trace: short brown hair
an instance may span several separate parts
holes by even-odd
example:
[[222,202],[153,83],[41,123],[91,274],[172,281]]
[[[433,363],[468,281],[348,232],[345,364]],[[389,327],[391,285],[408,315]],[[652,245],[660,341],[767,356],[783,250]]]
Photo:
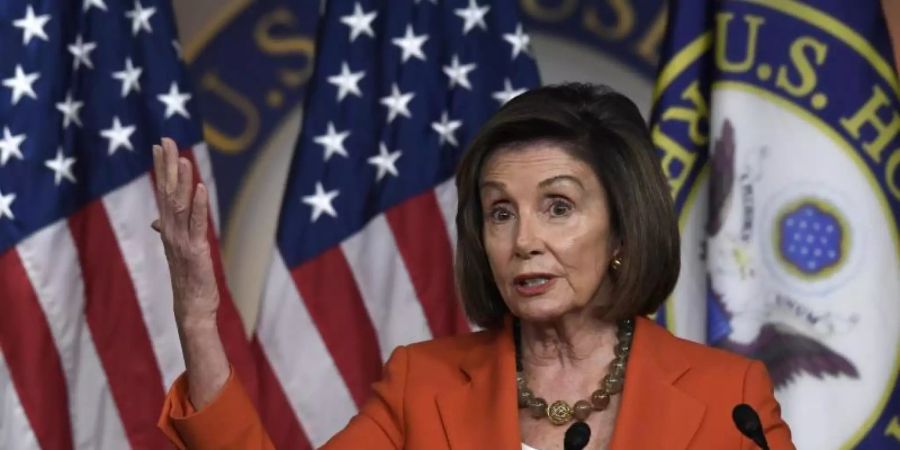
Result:
[[660,167],[647,127],[636,106],[626,97],[605,86],[575,83],[536,88],[511,100],[484,125],[464,155],[458,169],[456,181],[458,197],[456,278],[466,313],[473,323],[486,328],[498,327],[509,312],[493,279],[483,240],[483,218],[479,189],[482,166],[494,150],[512,145],[542,140],[558,143],[575,157],[591,167],[607,193],[613,232],[622,244],[620,250],[622,265],[612,276],[614,302],[605,309],[604,318],[615,320],[654,313],[674,288],[680,268],[679,234],[668,185]]

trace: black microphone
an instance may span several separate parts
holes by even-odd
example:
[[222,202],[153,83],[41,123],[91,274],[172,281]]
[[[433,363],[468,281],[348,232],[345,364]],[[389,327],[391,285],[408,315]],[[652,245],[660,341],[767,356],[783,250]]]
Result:
[[756,411],[750,405],[742,403],[735,406],[732,412],[732,417],[735,424],[741,433],[753,441],[763,450],[769,450],[769,449],[762,427],[760,419]]
[[564,450],[581,450],[586,446],[590,439],[591,431],[588,425],[583,422],[578,421],[569,427],[565,433],[564,442]]

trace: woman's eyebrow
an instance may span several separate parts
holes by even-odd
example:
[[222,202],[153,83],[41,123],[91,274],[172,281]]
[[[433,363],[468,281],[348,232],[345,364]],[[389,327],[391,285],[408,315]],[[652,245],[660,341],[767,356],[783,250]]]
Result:
[[497,181],[488,180],[480,183],[479,188],[483,191],[487,189],[491,189],[499,191],[505,191],[505,184]]
[[539,188],[545,188],[555,184],[570,182],[574,184],[582,190],[586,190],[584,186],[579,179],[573,176],[569,175],[558,175],[544,180],[539,183]]

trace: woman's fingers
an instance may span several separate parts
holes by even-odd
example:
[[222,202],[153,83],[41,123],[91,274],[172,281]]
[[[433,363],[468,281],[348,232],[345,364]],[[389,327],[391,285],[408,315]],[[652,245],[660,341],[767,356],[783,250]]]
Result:
[[155,187],[155,195],[160,214],[160,219],[164,220],[165,204],[164,186],[165,184],[165,162],[163,152],[163,147],[159,145],[153,145],[153,152],[154,175]]
[[206,242],[207,237],[208,217],[208,205],[209,199],[207,190],[204,185],[201,183],[197,185],[193,198],[193,204],[191,209],[190,222],[190,238],[192,242],[197,243]]
[[163,192],[164,186],[164,177],[165,169],[163,155],[163,148],[159,145],[154,145],[153,149],[154,179],[156,183],[157,198],[162,198],[159,194]]
[[176,221],[175,226],[178,230],[183,230],[187,233],[191,204],[191,199],[193,191],[193,172],[190,162],[184,158],[179,158],[177,162],[177,183],[174,192],[170,195],[174,220]]
[[179,157],[177,146],[174,141],[168,138],[162,138],[162,145],[153,147],[154,171],[160,216],[150,227],[161,232],[171,241],[187,241],[190,237],[192,225],[191,220],[191,215],[194,193],[193,185],[194,179],[193,168],[189,160]]
[[168,195],[172,195],[175,191],[177,187],[179,166],[178,161],[178,150],[173,140],[167,138],[163,138],[162,141],[164,151],[165,179],[164,192]]

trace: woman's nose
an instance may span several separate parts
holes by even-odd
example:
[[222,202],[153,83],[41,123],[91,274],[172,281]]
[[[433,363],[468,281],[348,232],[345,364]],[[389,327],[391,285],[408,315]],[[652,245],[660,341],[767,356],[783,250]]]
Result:
[[515,246],[515,252],[518,257],[526,259],[543,253],[543,242],[537,234],[538,228],[532,220],[521,218],[518,222]]

